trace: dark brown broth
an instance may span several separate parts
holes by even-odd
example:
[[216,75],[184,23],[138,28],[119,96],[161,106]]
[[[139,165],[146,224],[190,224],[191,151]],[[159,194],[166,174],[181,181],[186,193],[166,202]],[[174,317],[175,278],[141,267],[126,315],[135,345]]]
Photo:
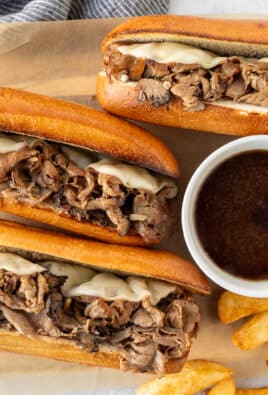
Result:
[[216,168],[203,184],[198,197],[195,214],[198,235],[206,251],[216,264],[224,270],[238,276],[253,279],[268,278],[268,151],[250,151],[230,158]]

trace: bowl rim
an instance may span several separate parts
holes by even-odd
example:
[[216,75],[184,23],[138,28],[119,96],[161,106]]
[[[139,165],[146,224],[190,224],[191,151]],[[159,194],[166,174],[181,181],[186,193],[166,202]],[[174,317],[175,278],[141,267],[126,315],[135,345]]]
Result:
[[241,153],[249,151],[260,150],[268,151],[268,135],[255,135],[237,139],[224,145],[217,149],[208,156],[201,163],[194,172],[187,186],[183,199],[181,214],[181,220],[183,233],[186,244],[194,260],[199,267],[210,279],[223,288],[232,292],[242,295],[252,297],[268,297],[268,280],[248,280],[231,274],[221,269],[209,256],[203,247],[197,233],[195,222],[195,205],[201,188],[204,182],[216,167],[228,159]]

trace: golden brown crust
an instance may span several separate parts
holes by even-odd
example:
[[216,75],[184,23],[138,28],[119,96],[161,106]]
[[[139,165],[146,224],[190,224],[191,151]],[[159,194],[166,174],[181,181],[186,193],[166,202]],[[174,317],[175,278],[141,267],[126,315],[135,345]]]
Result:
[[[58,360],[83,364],[100,367],[115,368],[119,368],[119,354],[115,352],[104,352],[90,353],[66,342],[55,341],[51,338],[40,337],[35,339],[31,339],[24,336],[13,333],[1,331],[0,334],[0,351],[5,351],[50,358]],[[169,361],[165,365],[165,373],[174,373],[180,370],[182,363],[181,359],[174,359]]]
[[179,172],[178,165],[175,157],[162,141],[140,127],[131,124],[110,115],[85,106],[18,90],[0,87],[0,130],[12,130],[19,133],[23,133],[57,141],[68,143],[104,153],[110,156],[139,165],[172,177],[177,177]]
[[173,253],[167,251],[146,249],[108,244],[97,242],[68,235],[31,227],[7,221],[0,220],[0,245],[8,247],[32,251],[75,262],[85,265],[93,266],[104,269],[129,273],[136,275],[160,279],[178,284],[191,291],[205,294],[209,294],[211,289],[207,279],[199,270],[196,266]]
[[213,46],[218,46],[221,52],[220,46],[224,46],[224,42],[235,44],[239,43],[243,51],[259,52],[260,56],[264,56],[267,52],[268,38],[268,24],[267,20],[245,20],[197,17],[190,16],[168,15],[159,15],[155,16],[148,16],[133,18],[117,27],[106,36],[102,44],[102,51],[113,42],[120,41],[183,41],[185,38],[189,43],[193,41],[212,50]]
[[104,75],[99,75],[97,81],[97,95],[100,105],[109,112],[131,119],[163,125],[210,132],[241,136],[257,134],[264,134],[268,133],[268,114],[252,113],[245,113],[244,111],[221,107],[214,105],[207,105],[205,110],[193,113],[183,110],[182,101],[178,98],[172,98],[168,106],[154,107],[147,102],[139,102],[137,99],[137,92],[133,86],[123,85],[115,81],[109,81]]
[[[95,224],[84,222],[80,222],[62,214],[58,214],[52,210],[33,207],[29,205],[18,202],[11,201],[0,197],[0,207],[1,211],[29,219],[35,221],[49,225],[81,235],[100,240],[105,242],[126,245],[144,246],[145,243],[141,236],[135,234],[123,236],[120,236],[114,228],[105,227]],[[159,240],[151,240],[150,245],[159,243]]]

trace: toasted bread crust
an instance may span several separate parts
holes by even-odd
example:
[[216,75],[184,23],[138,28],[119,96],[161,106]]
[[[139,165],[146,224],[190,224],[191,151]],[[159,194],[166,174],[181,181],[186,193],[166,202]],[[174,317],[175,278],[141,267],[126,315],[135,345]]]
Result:
[[[59,228],[79,235],[85,236],[106,242],[124,245],[144,246],[146,244],[142,238],[142,237],[137,234],[128,235],[124,236],[120,236],[114,228],[110,227],[103,227],[99,225],[85,222],[80,222],[62,214],[58,214],[52,210],[33,207],[29,205],[18,202],[7,200],[9,199],[0,198],[0,207],[1,211],[22,217]],[[151,240],[150,245],[159,243],[159,240]]]
[[187,289],[204,294],[209,294],[211,289],[207,279],[196,266],[175,254],[167,251],[159,250],[154,250],[108,244],[75,237],[64,234],[31,227],[7,221],[0,220],[0,246],[15,248],[36,252],[67,260],[84,265],[142,276],[160,279],[180,285]]
[[184,110],[181,99],[173,97],[168,106],[163,106],[155,107],[146,102],[139,102],[137,99],[137,92],[134,86],[123,85],[114,80],[110,81],[104,75],[99,75],[97,81],[97,95],[100,105],[109,112],[128,118],[155,124],[197,130],[240,136],[268,133],[268,114],[256,113],[247,113],[243,111],[210,104],[206,106],[205,110],[193,113]]
[[105,38],[102,43],[102,52],[113,42],[133,42],[148,41],[183,41],[195,44],[212,50],[218,46],[218,53],[222,52],[221,47],[225,47],[225,43],[227,43],[226,47],[228,50],[228,41],[231,49],[239,43],[242,52],[254,53],[263,56],[267,55],[268,47],[268,24],[267,20],[245,20],[197,17],[190,16],[168,15],[157,15],[132,18],[128,21],[120,25],[110,32]]
[[59,142],[75,145],[112,156],[125,161],[133,163],[172,177],[177,177],[179,173],[178,165],[175,157],[162,141],[140,127],[131,124],[110,115],[85,106],[18,90],[0,87],[0,130],[10,130]]
[[[84,364],[92,366],[112,368],[119,368],[119,354],[111,351],[107,352],[101,352],[91,353],[85,350],[79,348],[67,342],[56,340],[52,338],[41,336],[35,339],[31,339],[15,333],[0,331],[0,351],[5,351],[50,358],[63,361]],[[174,373],[180,371],[182,364],[182,359],[174,359],[168,361],[165,365],[165,373]],[[187,357],[183,357],[184,360]]]

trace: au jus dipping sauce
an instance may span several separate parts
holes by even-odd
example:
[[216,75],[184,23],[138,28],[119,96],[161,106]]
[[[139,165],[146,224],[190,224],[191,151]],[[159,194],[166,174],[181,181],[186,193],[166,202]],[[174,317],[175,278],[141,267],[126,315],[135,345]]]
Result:
[[203,246],[210,257],[220,268],[237,276],[254,280],[268,278],[268,151],[249,151],[228,159],[217,167],[210,175],[202,185],[197,201],[195,215],[197,232]]

